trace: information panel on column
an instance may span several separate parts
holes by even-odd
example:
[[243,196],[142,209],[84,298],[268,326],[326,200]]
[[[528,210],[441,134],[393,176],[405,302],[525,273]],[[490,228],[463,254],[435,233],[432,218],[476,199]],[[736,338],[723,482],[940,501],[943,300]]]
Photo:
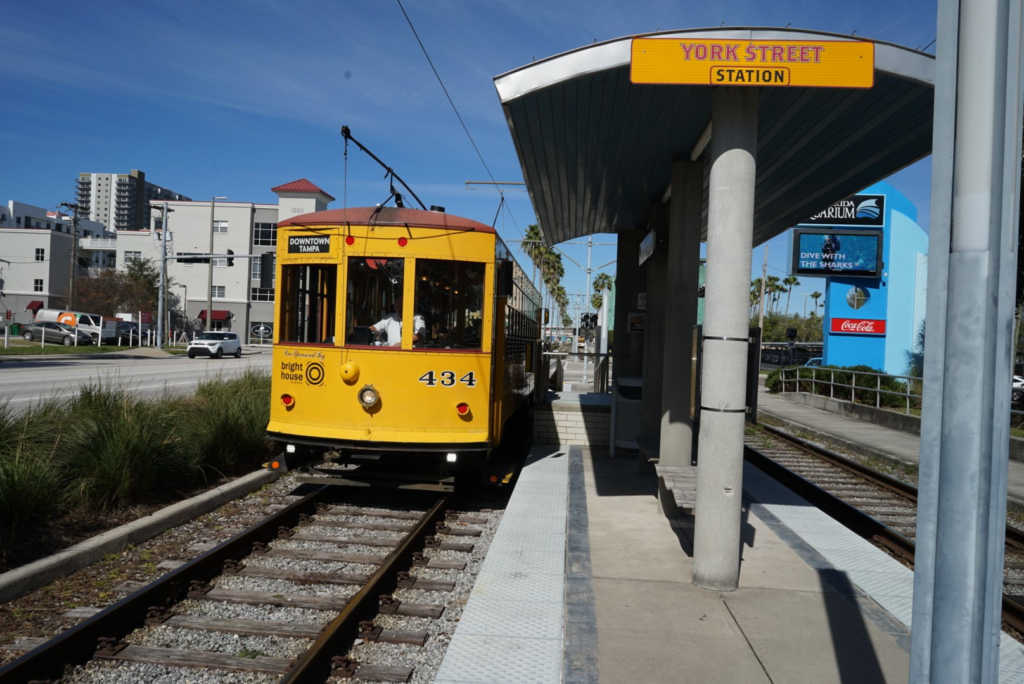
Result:
[[631,47],[631,81],[636,84],[656,84],[860,88],[872,88],[874,81],[874,44],[866,41],[745,41],[677,38],[635,38]]

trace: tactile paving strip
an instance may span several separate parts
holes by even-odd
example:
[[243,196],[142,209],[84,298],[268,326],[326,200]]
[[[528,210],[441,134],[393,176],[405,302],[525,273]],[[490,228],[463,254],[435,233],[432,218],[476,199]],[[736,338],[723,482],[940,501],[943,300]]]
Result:
[[[906,627],[910,628],[912,613],[913,585],[913,572],[806,501],[787,490],[755,468],[748,466],[744,468],[744,489],[762,504],[762,506],[800,537],[837,570],[843,572],[849,580]],[[1024,684],[1024,646],[1003,632],[1000,639],[999,666],[999,684]]]
[[434,681],[435,684],[461,684],[465,683],[502,684],[557,684],[561,678],[561,639],[538,639],[460,634],[457,629]]
[[539,445],[534,449],[518,481],[453,637],[435,679],[436,684],[476,683],[481,684],[549,684],[561,681],[564,602],[564,585],[568,475],[567,451]]

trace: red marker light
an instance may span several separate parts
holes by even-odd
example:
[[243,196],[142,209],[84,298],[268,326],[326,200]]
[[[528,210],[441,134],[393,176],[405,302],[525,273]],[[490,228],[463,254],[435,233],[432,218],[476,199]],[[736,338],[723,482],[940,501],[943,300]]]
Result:
[[276,470],[280,468],[280,464],[279,461],[273,461],[271,464],[271,469]]
[[345,241],[346,245],[350,246],[354,244],[355,240],[354,236],[348,235],[350,236],[346,236]]
[[400,237],[397,242],[400,247],[404,247],[408,244],[408,239],[405,237]]
[[457,412],[461,415],[467,415],[469,412],[469,408],[468,404],[464,403],[459,403],[456,408]]
[[284,406],[289,408],[294,405],[295,400],[291,395],[287,394],[283,394],[281,397],[281,401]]

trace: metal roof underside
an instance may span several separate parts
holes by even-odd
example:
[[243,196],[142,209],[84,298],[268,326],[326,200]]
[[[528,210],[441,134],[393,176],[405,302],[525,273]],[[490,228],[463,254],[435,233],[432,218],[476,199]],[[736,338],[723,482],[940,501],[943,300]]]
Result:
[[[651,202],[662,197],[669,185],[673,154],[689,154],[711,120],[711,86],[631,85],[628,54],[632,36],[583,48],[538,62],[494,78],[544,238],[553,244],[594,233],[622,231],[646,226]],[[872,89],[761,88],[754,221],[754,244],[762,243],[817,212],[931,153],[934,68],[933,56],[886,43],[875,42],[875,85]],[[744,28],[665,32],[653,36],[753,40],[850,39],[846,36],[804,31]],[[704,235],[707,228],[707,164],[705,170]]]

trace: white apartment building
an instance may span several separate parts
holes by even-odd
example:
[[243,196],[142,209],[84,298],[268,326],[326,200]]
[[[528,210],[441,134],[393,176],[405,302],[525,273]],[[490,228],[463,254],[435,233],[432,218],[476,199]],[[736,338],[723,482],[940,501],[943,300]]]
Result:
[[[70,216],[12,200],[5,206],[0,206],[0,315],[25,324],[33,320],[35,311],[41,308],[65,306],[72,265],[73,237],[73,222]],[[78,234],[88,239],[108,235],[103,225],[92,221],[79,219]],[[78,276],[86,276],[87,268],[93,265],[92,256],[80,250],[78,254]]]
[[[185,316],[193,328],[205,328],[208,291],[213,301],[210,328],[237,331],[248,341],[255,336],[254,329],[273,330],[274,289],[260,289],[260,259],[242,257],[275,251],[278,219],[327,209],[334,198],[304,178],[272,189],[279,197],[277,205],[225,200],[212,201],[168,200],[168,255],[236,253],[233,267],[224,256],[213,261],[212,288],[208,263],[182,263],[169,258],[167,268],[171,294],[184,303]],[[69,281],[72,245],[71,218],[12,201],[9,208],[0,207],[0,314],[9,309],[21,323],[33,320],[32,308],[64,306]],[[98,274],[103,268],[124,268],[131,258],[149,259],[159,264],[163,201],[151,201],[148,228],[107,231],[102,224],[80,218],[78,248],[79,278]],[[173,327],[180,329],[183,322],[178,320]]]
[[[208,292],[212,297],[211,329],[238,331],[246,341],[255,337],[254,328],[273,329],[274,289],[260,289],[260,260],[242,257],[276,251],[277,224],[280,218],[324,210],[334,198],[307,180],[300,180],[272,188],[279,198],[278,205],[228,201],[168,201],[169,216],[167,249],[169,255],[210,254],[226,255],[230,251],[238,256],[230,267],[226,257],[214,259],[211,285],[209,264],[168,261],[168,277],[172,281],[171,292],[184,302],[186,315],[194,327],[205,327]],[[117,231],[116,262],[121,269],[132,257],[159,261],[161,229],[160,211],[155,209],[149,231]],[[159,208],[163,203],[154,201],[154,207]]]
[[103,224],[113,230],[141,230],[150,225],[150,202],[166,200],[189,201],[188,197],[146,181],[144,172],[134,169],[128,174],[92,173],[80,173],[76,185],[76,194],[81,216]]

